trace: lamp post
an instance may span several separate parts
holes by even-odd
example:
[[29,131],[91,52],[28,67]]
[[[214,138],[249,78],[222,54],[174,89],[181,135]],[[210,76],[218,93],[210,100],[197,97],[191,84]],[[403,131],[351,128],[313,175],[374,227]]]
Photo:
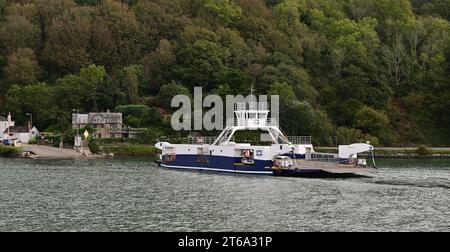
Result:
[[77,124],[77,137],[79,137],[80,133],[79,134],[80,128],[80,122],[78,121],[79,117],[79,109],[72,109],[73,112],[77,112],[76,122]]
[[29,128],[29,130],[30,132],[33,127],[32,124],[33,126],[33,118],[32,113],[26,113],[26,115],[30,117]]
[[72,111],[77,113],[76,115],[75,122],[77,125],[77,135],[75,139],[75,147],[81,147],[82,145],[82,141],[80,135],[80,126],[81,122],[78,120],[80,120],[79,116],[80,112],[79,114],[79,109],[72,109]]

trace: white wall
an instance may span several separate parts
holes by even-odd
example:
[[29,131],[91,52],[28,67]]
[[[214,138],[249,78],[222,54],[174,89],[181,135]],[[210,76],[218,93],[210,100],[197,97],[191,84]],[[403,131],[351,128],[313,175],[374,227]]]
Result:
[[34,127],[31,132],[33,133],[23,132],[25,133],[9,133],[13,135],[7,137],[10,139],[17,139],[21,142],[25,144],[28,144],[32,139],[40,134],[38,130]]
[[14,126],[14,122],[12,120],[11,122],[5,121],[0,121],[0,139],[3,139],[3,132],[6,131],[7,127],[8,129],[8,123],[10,127],[11,125],[11,127]]

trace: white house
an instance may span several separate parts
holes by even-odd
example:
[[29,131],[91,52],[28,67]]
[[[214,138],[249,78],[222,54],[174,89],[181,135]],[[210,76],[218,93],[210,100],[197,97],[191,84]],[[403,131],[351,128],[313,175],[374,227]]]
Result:
[[0,119],[0,138],[3,142],[4,139],[15,140],[19,141],[19,142],[27,144],[28,143],[35,137],[40,135],[40,134],[36,127],[34,127],[30,129],[30,125],[26,126],[15,126],[14,120],[13,122],[12,120],[11,113],[9,113],[6,119],[2,117]]
[[7,129],[3,133],[3,138],[6,139],[17,140],[21,142],[22,143],[28,144],[31,140],[37,136],[41,135],[40,134],[36,127],[33,127],[30,131],[28,126],[12,126],[14,127],[9,127],[9,134]]
[[[4,135],[3,133],[10,127],[16,126],[15,125],[14,121],[11,120],[11,114],[9,113],[7,117],[7,118],[0,116],[0,140],[3,140]],[[6,139],[6,136],[5,137]]]

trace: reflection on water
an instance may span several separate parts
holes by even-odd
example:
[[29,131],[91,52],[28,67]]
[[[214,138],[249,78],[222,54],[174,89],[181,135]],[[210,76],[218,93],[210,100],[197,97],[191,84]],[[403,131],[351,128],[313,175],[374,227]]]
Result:
[[45,161],[0,159],[0,231],[379,231],[450,231],[450,160],[380,160],[381,173],[372,178],[326,179],[283,178],[176,171],[158,168],[148,160],[139,159],[117,160],[87,160]]

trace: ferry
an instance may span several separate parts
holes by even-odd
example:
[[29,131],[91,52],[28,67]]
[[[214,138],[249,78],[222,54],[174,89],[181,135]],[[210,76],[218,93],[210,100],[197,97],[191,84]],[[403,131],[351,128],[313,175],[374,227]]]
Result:
[[[234,118],[229,120],[224,130],[216,138],[198,137],[189,137],[187,144],[172,144],[168,142],[159,142],[154,146],[162,151],[157,163],[164,168],[187,170],[195,170],[245,174],[298,177],[319,177],[366,176],[377,172],[375,161],[373,154],[374,147],[368,143],[360,143],[339,146],[339,154],[320,153],[315,152],[310,137],[289,137],[282,130],[277,120],[269,118],[270,111],[268,102],[250,102],[246,103],[235,103],[234,108]],[[264,133],[267,142],[267,146],[254,146],[248,143],[235,143],[234,136],[237,131],[254,131],[258,130]],[[369,167],[367,160],[357,157],[362,153],[369,153],[373,160],[373,166]]]

